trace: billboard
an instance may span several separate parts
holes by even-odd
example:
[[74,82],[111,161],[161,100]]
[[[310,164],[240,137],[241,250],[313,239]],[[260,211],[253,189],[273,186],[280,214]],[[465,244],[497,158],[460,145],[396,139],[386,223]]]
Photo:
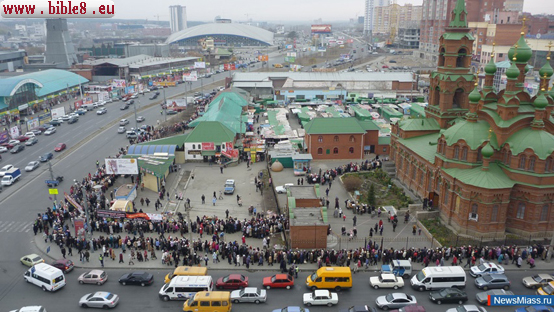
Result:
[[74,220],[75,234],[76,237],[84,237],[85,235],[85,220],[81,218],[78,218]]
[[126,83],[125,80],[121,79],[113,79],[112,82],[112,86],[116,87],[117,88],[122,88],[126,87]]
[[61,107],[57,108],[53,108],[51,109],[52,119],[56,119],[61,117],[61,116],[65,115],[65,109],[64,107]]
[[324,25],[319,24],[321,25],[311,25],[311,33],[331,33],[332,27],[332,26],[328,24],[322,24]]
[[51,121],[51,116],[50,112],[45,112],[47,113],[39,113],[39,124],[42,125],[43,125]]
[[168,102],[168,108],[175,109],[173,110],[185,109],[187,105],[187,103],[185,99],[169,99]]
[[105,159],[106,171],[107,174],[124,174],[122,175],[131,174],[138,174],[138,162],[136,159],[128,158],[118,158],[116,159]]
[[40,125],[39,118],[33,118],[28,120],[27,121],[27,129],[31,129],[38,128]]
[[194,68],[206,68],[206,63],[204,62],[195,62],[194,64]]
[[0,132],[0,143],[4,143],[8,142],[10,138],[9,137],[9,132],[7,131],[2,131],[4,132]]
[[210,151],[215,150],[215,146],[214,142],[203,142],[201,146],[202,146],[202,150],[207,150],[205,151],[209,150]]

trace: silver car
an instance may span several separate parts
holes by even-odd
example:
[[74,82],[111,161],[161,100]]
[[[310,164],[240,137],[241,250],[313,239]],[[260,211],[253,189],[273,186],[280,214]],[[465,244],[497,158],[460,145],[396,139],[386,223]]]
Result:
[[25,142],[26,147],[27,146],[31,146],[37,143],[38,143],[38,138],[33,136],[34,137],[30,137],[30,139]]
[[39,167],[39,164],[41,164],[37,161],[31,161],[31,163],[30,161],[26,167],[25,166],[25,171],[29,172],[34,170]]
[[487,304],[489,296],[512,296],[515,294],[511,291],[507,291],[503,289],[494,289],[483,292],[480,292],[476,294],[476,300],[481,304]]
[[97,308],[102,308],[106,309],[109,308],[113,308],[117,305],[119,300],[119,296],[115,294],[108,292],[100,292],[102,291],[94,293],[90,293],[82,297],[79,301],[79,306],[86,308],[90,307]]
[[231,301],[235,303],[244,302],[253,302],[257,304],[261,302],[266,302],[267,299],[266,290],[262,289],[259,289],[255,287],[247,287],[241,290],[236,290],[231,292]]
[[375,301],[377,306],[383,310],[396,309],[402,308],[408,305],[413,305],[417,303],[415,296],[410,295],[403,293],[392,293],[385,296],[379,296]]

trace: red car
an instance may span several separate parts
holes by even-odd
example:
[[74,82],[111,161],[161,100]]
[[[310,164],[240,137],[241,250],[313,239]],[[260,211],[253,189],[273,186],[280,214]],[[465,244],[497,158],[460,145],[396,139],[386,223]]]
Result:
[[247,287],[248,287],[248,277],[245,276],[240,274],[231,274],[229,275],[218,279],[216,283],[216,288],[219,289],[241,289]]
[[56,147],[55,146],[55,151],[58,152],[65,150],[66,146],[66,144],[64,143],[58,143]]
[[51,264],[53,266],[61,270],[65,273],[72,271],[74,269],[74,265],[72,261],[67,259],[59,259],[61,260],[57,260]]
[[266,289],[277,288],[284,288],[289,289],[293,287],[294,285],[294,280],[293,276],[286,274],[277,274],[270,277],[267,277],[263,278],[263,285]]
[[21,142],[25,142],[30,139],[30,137],[24,136],[23,135],[16,138],[16,140],[19,140]]
[[389,68],[387,65],[383,65],[382,68],[384,69]]

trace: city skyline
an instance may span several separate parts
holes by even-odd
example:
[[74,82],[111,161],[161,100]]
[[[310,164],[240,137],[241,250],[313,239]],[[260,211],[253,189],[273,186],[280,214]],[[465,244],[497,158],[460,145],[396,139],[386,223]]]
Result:
[[[256,0],[225,1],[221,0],[215,0],[208,2],[180,2],[173,0],[159,0],[154,4],[137,6],[135,0],[116,0],[116,13],[114,19],[140,19],[169,21],[169,5],[181,5],[187,7],[188,21],[212,21],[216,15],[231,19],[236,22],[249,20],[274,22],[305,21],[310,23],[321,18],[323,22],[344,21],[364,15],[365,0],[344,0],[340,1],[330,0],[305,0],[301,1],[283,0],[276,2],[270,2],[264,1],[264,7],[259,9],[260,2]],[[526,0],[524,4],[524,12],[535,14],[554,14],[554,3],[535,0]],[[422,5],[423,0],[397,0],[398,4],[402,5],[409,3],[416,5]]]

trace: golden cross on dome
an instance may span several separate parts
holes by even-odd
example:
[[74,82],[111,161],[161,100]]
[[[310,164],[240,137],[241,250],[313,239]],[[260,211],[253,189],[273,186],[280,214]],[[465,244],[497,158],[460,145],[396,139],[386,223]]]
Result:
[[550,41],[548,45],[548,49],[547,60],[551,59],[550,58],[552,45],[552,41]]
[[480,69],[477,69],[476,73],[475,74],[475,81],[474,86],[477,87],[478,85],[478,74],[480,73]]
[[511,60],[515,61],[518,59],[516,58],[517,54],[518,44],[515,44],[514,49],[515,47],[514,52],[513,59]]
[[488,133],[489,131],[488,136],[488,140],[490,141],[492,134],[493,130],[492,132],[492,127],[490,127]]
[[494,41],[492,45],[491,59],[493,59],[495,54],[495,47],[496,43]]
[[525,16],[523,16],[522,22],[521,35],[524,35],[525,33],[525,24],[526,20],[527,20]]

